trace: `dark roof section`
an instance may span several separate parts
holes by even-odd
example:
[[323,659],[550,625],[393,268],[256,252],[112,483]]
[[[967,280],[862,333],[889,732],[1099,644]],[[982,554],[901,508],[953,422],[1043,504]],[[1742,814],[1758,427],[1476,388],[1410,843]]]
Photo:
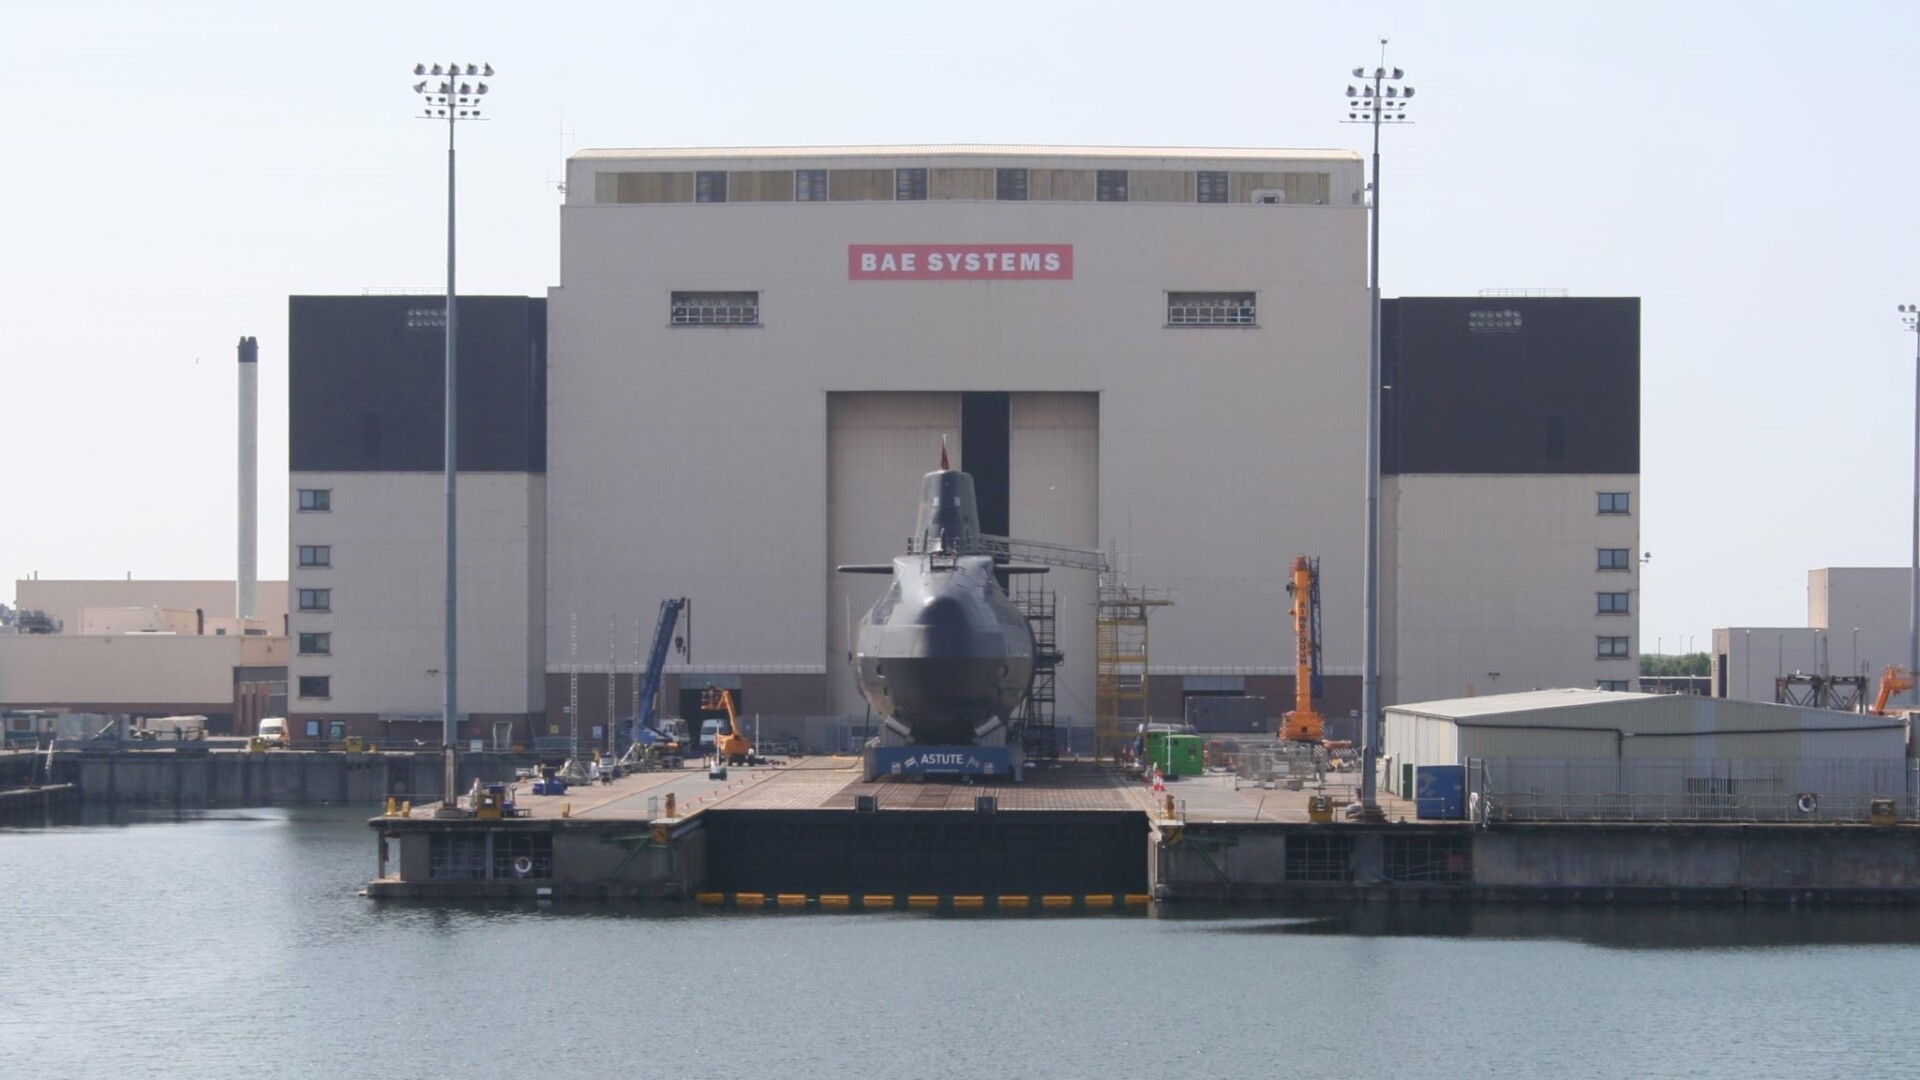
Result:
[[1384,300],[1382,308],[1383,437],[1383,471],[1388,474],[1637,474],[1639,470],[1639,298],[1492,297],[1415,297]]
[[[444,436],[444,297],[407,296],[296,296],[289,299],[289,463],[291,471],[403,472],[442,471]],[[459,458],[462,471],[544,473],[546,441],[546,300],[509,296],[461,296],[458,307]]]

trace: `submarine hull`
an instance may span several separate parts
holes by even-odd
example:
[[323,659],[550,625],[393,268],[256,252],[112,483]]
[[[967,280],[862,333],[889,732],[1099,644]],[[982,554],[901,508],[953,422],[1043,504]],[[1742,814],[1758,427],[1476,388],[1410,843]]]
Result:
[[861,623],[854,662],[859,687],[874,710],[917,745],[971,745],[1004,725],[1030,691],[1035,664],[1030,626],[998,585],[990,557],[923,554],[895,559],[894,582]]

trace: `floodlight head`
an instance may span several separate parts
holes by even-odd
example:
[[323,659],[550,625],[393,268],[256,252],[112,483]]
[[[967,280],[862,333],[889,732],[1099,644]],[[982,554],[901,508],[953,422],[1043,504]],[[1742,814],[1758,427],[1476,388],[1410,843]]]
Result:
[[484,82],[477,85],[476,93],[480,95],[485,95],[488,91],[488,86]]
[[416,83],[413,88],[415,92],[424,94],[428,83],[423,80],[423,81]]
[[430,74],[437,76],[444,74],[442,65],[436,64],[431,69]]
[[477,74],[477,65],[476,65],[470,63],[465,66],[465,74],[469,75],[473,75]]
[[1404,74],[1403,70],[1397,67],[1391,70],[1393,71],[1389,77],[1396,80],[1403,78]]
[[421,75],[428,74],[425,65],[418,63],[414,66],[413,73],[417,75]]
[[494,72],[490,64],[483,63],[480,74],[487,77],[491,77],[494,73]]
[[1353,77],[1360,78],[1364,78],[1365,74],[1364,69],[1360,67],[1355,67],[1352,71]]
[[1356,97],[1358,92],[1355,87],[1350,85],[1346,87],[1346,96],[1350,98]]
[[1414,96],[1415,92],[1414,88],[1410,87],[1405,87],[1403,90],[1402,96],[1406,98],[1410,98]]

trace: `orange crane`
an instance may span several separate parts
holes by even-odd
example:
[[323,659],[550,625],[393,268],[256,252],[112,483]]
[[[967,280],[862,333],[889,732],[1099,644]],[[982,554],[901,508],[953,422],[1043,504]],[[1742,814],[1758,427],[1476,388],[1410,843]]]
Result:
[[1892,665],[1886,668],[1882,675],[1876,700],[1868,711],[1870,715],[1888,716],[1887,705],[1891,697],[1915,688],[1915,679],[1904,667]]
[[1296,683],[1295,708],[1284,716],[1279,734],[1282,740],[1319,744],[1323,741],[1324,719],[1312,705],[1320,684],[1320,660],[1318,559],[1302,555],[1294,558],[1287,590],[1292,598],[1291,606],[1296,642]]
[[728,728],[716,734],[714,741],[714,756],[717,763],[729,765],[748,765],[753,763],[753,745],[740,726],[730,692],[726,689],[710,687],[703,692],[701,704],[703,709],[723,708],[727,716]]

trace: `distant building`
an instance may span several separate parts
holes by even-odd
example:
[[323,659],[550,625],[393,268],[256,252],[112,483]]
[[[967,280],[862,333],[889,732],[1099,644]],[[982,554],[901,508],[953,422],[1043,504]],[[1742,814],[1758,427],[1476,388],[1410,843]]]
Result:
[[14,582],[18,624],[0,633],[0,709],[134,718],[204,714],[210,734],[251,734],[260,717],[285,711],[287,682],[286,581],[258,582],[258,618],[235,618],[236,588],[234,581],[64,580],[25,579]]
[[[1795,676],[1858,676],[1864,679],[1866,701],[1873,700],[1882,671],[1890,665],[1907,665],[1909,648],[1910,570],[1905,567],[1829,567],[1807,571],[1808,612],[1806,625],[1794,627],[1723,626],[1712,631],[1712,693],[1714,697],[1776,702],[1779,680]],[[1894,703],[1913,704],[1913,694],[1902,694]]]

